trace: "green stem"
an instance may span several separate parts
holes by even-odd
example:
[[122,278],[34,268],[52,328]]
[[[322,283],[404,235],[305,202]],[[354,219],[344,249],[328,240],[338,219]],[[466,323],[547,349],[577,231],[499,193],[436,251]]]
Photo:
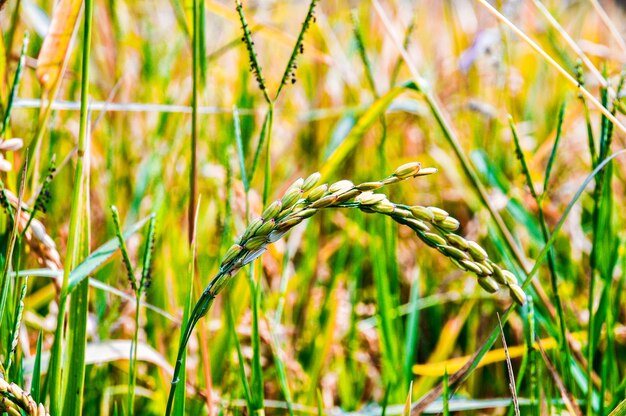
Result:
[[61,374],[61,365],[63,353],[64,329],[66,307],[69,294],[68,292],[69,276],[75,262],[76,254],[76,249],[80,240],[80,218],[82,202],[82,179],[85,173],[84,158],[88,119],[89,69],[89,63],[91,44],[93,4],[93,0],[85,0],[84,35],[82,51],[82,70],[81,93],[80,125],[71,209],[67,246],[57,320],[57,329],[51,354],[50,369],[50,414],[59,414],[62,407],[61,392],[62,379]]
[[269,101],[268,118],[268,127],[266,141],[266,154],[265,173],[263,193],[263,202],[264,206],[268,201],[270,192],[271,184],[271,154],[270,150],[271,146],[271,140],[273,121],[274,103]]
[[169,416],[171,413],[177,386],[180,380],[179,378],[188,342],[197,322],[208,312],[218,291],[222,286],[216,286],[219,281],[226,276],[221,270],[213,279],[203,293],[195,305],[189,320],[186,325],[179,346],[168,399],[165,415]]
[[136,379],[136,371],[137,355],[138,343],[139,321],[140,308],[141,296],[141,292],[137,290],[136,295],[135,324],[131,347],[131,354],[129,366],[129,376],[128,399],[128,408],[127,410],[130,415],[134,414],[135,389]]
[[198,107],[200,83],[200,43],[199,36],[200,32],[199,21],[199,0],[193,0],[193,29],[192,52],[192,81],[193,85],[192,100],[192,120],[191,143],[191,154],[189,183],[190,193],[188,208],[188,240],[191,244],[195,227],[195,213],[197,193],[197,149],[198,127]]

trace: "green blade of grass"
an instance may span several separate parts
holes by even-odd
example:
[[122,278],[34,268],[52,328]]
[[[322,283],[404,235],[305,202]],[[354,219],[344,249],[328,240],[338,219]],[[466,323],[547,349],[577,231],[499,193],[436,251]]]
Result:
[[[6,340],[5,336],[8,336],[9,332],[4,333],[9,326],[4,324],[6,318],[5,314],[5,310],[7,307],[7,301],[9,297],[10,286],[9,272],[12,267],[13,258],[19,232],[18,231],[18,224],[22,206],[21,203],[24,192],[24,176],[22,176],[17,208],[14,214],[10,206],[8,209],[10,219],[11,218],[13,225],[9,231],[8,240],[2,273],[2,279],[0,285],[0,335]],[[4,185],[0,180],[0,186],[4,193]],[[9,350],[7,347],[7,354]]]
[[406,325],[405,336],[404,367],[404,372],[405,384],[410,384],[413,379],[412,367],[415,361],[417,353],[419,338],[419,318],[420,284],[421,281],[419,269],[416,269],[415,276],[411,283],[410,300],[408,306],[410,310]]
[[25,32],[21,51],[13,81],[6,105],[4,108],[4,114],[1,127],[0,128],[0,138],[3,139],[7,128],[9,124],[14,101],[17,96],[26,58],[26,53],[29,42],[29,33]]
[[266,318],[266,324],[269,330],[271,343],[272,353],[275,362],[279,385],[287,405],[287,409],[290,416],[294,415],[291,391],[289,385],[285,362],[282,357],[279,341],[270,319]]
[[448,416],[450,415],[449,404],[450,388],[449,390],[449,378],[447,370],[447,368],[444,373],[442,384],[443,383],[442,403],[443,407],[443,414],[444,416]]
[[235,140],[240,168],[242,181],[246,193],[249,192],[250,186],[248,180],[248,175],[246,170],[244,150],[242,140],[241,126],[239,114],[238,110],[235,105],[233,108],[233,119]]
[[[186,283],[183,307],[183,319],[180,326],[184,328],[194,318],[192,311],[193,285],[197,259],[196,257],[197,243],[197,239],[196,229],[194,228],[192,233],[192,237],[190,245],[190,250]],[[177,391],[174,403],[173,415],[181,416],[185,415],[186,401],[186,372],[183,371],[180,377],[180,383],[183,387]],[[180,358],[180,366],[185,369],[186,359],[186,354],[184,351]],[[197,224],[197,216],[199,212],[200,204],[200,199],[198,199],[198,203],[195,211],[193,224]],[[181,340],[188,340],[189,335],[182,331],[180,336]],[[179,364],[177,360],[177,367]]]
[[30,393],[33,398],[34,402],[39,402],[41,395],[41,363],[42,349],[43,335],[42,331],[40,331],[37,339],[35,360],[34,362],[32,376],[32,381]]
[[244,396],[248,410],[252,415],[253,411],[253,406],[252,397],[248,380],[246,376],[245,369],[245,363],[236,329],[234,321],[232,308],[228,307],[227,310],[227,319],[229,330],[236,348],[239,366],[239,378],[244,392]]
[[63,278],[61,288],[57,325],[57,329],[54,339],[49,367],[49,376],[51,380],[49,384],[50,402],[50,414],[59,414],[64,407],[63,402],[63,384],[62,366],[65,338],[65,327],[66,307],[69,294],[69,281],[70,273],[77,262],[80,249],[81,234],[82,230],[80,218],[83,212],[86,196],[84,186],[88,168],[85,163],[84,158],[86,147],[88,128],[89,67],[91,44],[93,0],[86,0],[85,3],[82,54],[81,106],[77,158],[74,176],[70,221]]
[[201,22],[200,15],[200,0],[193,0],[193,11],[192,15],[193,23],[192,54],[192,117],[191,130],[190,153],[189,187],[190,191],[188,206],[188,240],[190,245],[196,225],[194,221],[196,217],[194,210],[196,209],[197,187],[197,147],[199,131],[199,116],[198,112],[200,87],[201,57],[200,38],[204,36],[204,26],[200,27]]
[[[252,273],[254,265],[250,267],[251,271],[249,275],[249,283],[252,303],[251,304],[252,316],[251,331],[252,357],[250,390],[252,405],[252,415],[264,415],[264,398],[263,375],[263,371],[261,363],[261,343],[259,329],[259,320],[261,296],[261,270],[260,263],[258,263],[258,269],[256,273]],[[254,275],[259,274],[259,279],[256,283]]]

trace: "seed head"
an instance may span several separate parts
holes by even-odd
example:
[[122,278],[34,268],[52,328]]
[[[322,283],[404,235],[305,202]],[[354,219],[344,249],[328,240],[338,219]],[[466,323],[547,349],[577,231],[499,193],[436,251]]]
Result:
[[302,190],[303,184],[304,186],[304,180],[303,178],[299,178],[290,185],[286,193],[294,189],[297,189]]
[[295,215],[300,218],[305,219],[310,217],[316,214],[318,211],[317,209],[309,208],[310,209],[305,209],[301,211],[300,211],[296,214]]
[[268,234],[274,229],[275,225],[275,219],[271,219],[263,223],[254,234],[256,236],[264,236]]
[[353,189],[349,189],[349,190],[337,195],[337,198],[336,203],[339,203],[347,201],[352,199],[356,196],[360,195],[362,193],[358,189],[352,188]]
[[338,195],[354,187],[354,185],[351,181],[347,180],[343,180],[336,182],[331,185],[328,190],[331,193]]
[[268,243],[273,243],[279,240],[286,234],[288,230],[283,230],[279,231],[277,230],[273,230],[268,236]]
[[306,192],[312,189],[319,181],[321,177],[321,173],[317,172],[312,174],[303,182],[302,188],[303,192]]
[[439,226],[446,231],[451,232],[455,231],[459,228],[460,224],[459,221],[452,217],[448,217],[443,220],[437,224]]
[[428,207],[428,209],[432,212],[434,221],[439,223],[440,222],[444,220],[449,216],[448,212],[440,208],[436,207]]
[[276,226],[276,230],[279,231],[286,231],[292,228],[296,225],[302,222],[303,218],[299,217],[292,217],[279,222]]
[[511,297],[517,304],[521,306],[525,303],[526,299],[526,295],[524,291],[521,287],[516,284],[511,284],[509,287],[509,292]]
[[431,246],[434,247],[447,244],[444,238],[437,234],[427,232],[423,234],[424,239],[422,240]]
[[282,208],[282,204],[279,200],[275,201],[267,207],[265,209],[262,214],[262,218],[266,220],[272,219],[276,217],[280,212]]
[[468,241],[466,240],[462,237],[455,234],[449,233],[451,234],[446,234],[445,237],[451,245],[463,250],[467,250],[468,246]]
[[267,242],[267,236],[263,235],[264,236],[256,236],[251,238],[245,243],[244,248],[247,250],[252,251],[264,246]]
[[497,283],[493,278],[489,276],[484,276],[486,277],[479,277],[478,282],[486,291],[490,293],[494,293],[498,291],[499,287]]
[[477,261],[481,261],[485,260],[488,256],[485,250],[479,245],[474,241],[468,241],[468,250],[473,259]]
[[416,206],[412,206],[410,209],[412,213],[415,218],[430,222],[434,221],[434,215],[433,211],[429,208],[417,205]]
[[[252,250],[245,255],[241,262],[243,266],[250,263],[263,254],[267,249],[268,248],[264,246],[256,249]],[[233,276],[236,273],[232,273]]]
[[505,282],[507,286],[517,285],[517,279],[515,275],[511,272],[507,270],[502,270],[502,274],[504,278]]
[[428,167],[426,168],[421,168],[414,176],[418,177],[419,176],[424,176],[433,174],[437,172],[438,171],[436,168]]
[[458,249],[455,247],[444,244],[439,246],[438,245],[438,249],[447,256],[452,257],[458,260],[469,260],[469,257],[467,253],[463,251]]
[[480,262],[476,262],[476,265],[480,267],[483,273],[483,274],[491,276],[493,273],[489,268],[482,263]]
[[391,175],[383,180],[382,183],[385,185],[390,185],[398,182],[402,180],[402,179],[395,175]]
[[283,210],[287,210],[296,204],[296,203],[300,198],[303,193],[301,187],[290,188],[287,192],[283,197],[281,201]]
[[361,191],[366,191],[375,190],[380,188],[385,185],[381,182],[378,181],[374,182],[365,182],[358,185],[355,187]]
[[371,206],[371,209],[376,212],[387,214],[394,212],[395,207],[396,206],[387,199],[384,199]]
[[9,172],[10,172],[12,168],[12,164],[7,160],[0,154],[0,171]]
[[243,247],[237,244],[233,244],[228,250],[224,256],[223,260],[222,261],[222,265],[224,265],[228,263],[234,259],[243,249]]
[[355,200],[362,205],[373,205],[385,199],[386,199],[386,195],[382,194],[376,194],[370,191],[366,191],[359,195]]
[[264,218],[257,218],[248,225],[248,226],[241,237],[241,241],[246,240],[255,235],[258,229],[262,226],[264,222]]
[[321,198],[328,191],[328,187],[327,183],[322,185],[318,186],[315,188],[308,194],[307,199],[310,202],[314,202]]
[[333,194],[331,194],[323,197],[312,203],[310,205],[311,208],[322,208],[327,207],[331,205],[336,202],[337,198],[337,196]]
[[401,179],[404,179],[415,175],[419,172],[421,164],[418,162],[412,162],[399,166],[394,173],[394,175]]
[[506,285],[507,281],[504,275],[504,270],[498,266],[497,265],[493,265],[493,270],[494,270],[493,274],[493,278],[496,279],[497,282],[502,285]]
[[471,271],[478,275],[478,276],[482,276],[483,272],[481,268],[474,262],[470,260],[461,260],[460,262],[466,269]]
[[407,226],[408,226],[415,231],[420,231],[425,232],[429,230],[428,226],[423,222],[417,219],[411,218],[407,218],[404,220]]

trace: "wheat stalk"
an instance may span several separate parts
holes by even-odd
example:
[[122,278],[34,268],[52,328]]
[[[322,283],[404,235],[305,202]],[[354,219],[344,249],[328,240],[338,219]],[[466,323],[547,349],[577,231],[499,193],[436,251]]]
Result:
[[514,274],[502,268],[488,258],[487,252],[477,243],[466,239],[454,233],[459,227],[459,221],[449,215],[445,210],[435,207],[410,206],[391,202],[385,194],[373,192],[383,187],[411,178],[433,174],[438,170],[431,168],[422,168],[419,162],[411,162],[398,167],[393,174],[381,180],[354,185],[350,180],[343,180],[330,184],[317,185],[321,177],[318,171],[305,179],[300,178],[290,185],[282,197],[268,205],[259,218],[253,220],[224,255],[217,274],[204,291],[196,304],[187,324],[180,345],[167,406],[166,415],[170,414],[183,356],[187,343],[196,324],[209,310],[215,297],[229,283],[239,270],[259,257],[267,250],[267,246],[281,239],[290,229],[324,209],[335,208],[356,208],[366,213],[387,215],[395,221],[412,229],[423,242],[439,251],[461,269],[475,274],[480,285],[488,292],[495,293],[502,287],[508,288],[511,298],[522,306],[526,297]]

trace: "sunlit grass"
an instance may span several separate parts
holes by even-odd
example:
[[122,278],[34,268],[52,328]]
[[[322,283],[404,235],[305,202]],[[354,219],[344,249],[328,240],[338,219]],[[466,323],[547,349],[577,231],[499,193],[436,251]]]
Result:
[[366,414],[515,414],[514,400],[521,414],[623,414],[626,385],[625,290],[626,268],[624,127],[622,102],[625,11],[611,2],[495,2],[478,1],[264,2],[173,0],[168,2],[32,1],[7,2],[2,10],[0,192],[0,364],[0,411],[15,414],[93,414],[333,414],[348,410]]

